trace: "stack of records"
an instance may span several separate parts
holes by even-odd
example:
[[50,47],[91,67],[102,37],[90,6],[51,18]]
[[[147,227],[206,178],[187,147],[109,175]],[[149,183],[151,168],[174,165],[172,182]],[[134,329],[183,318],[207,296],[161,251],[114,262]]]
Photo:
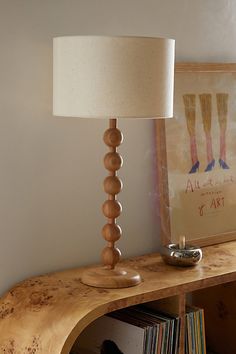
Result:
[[[178,354],[179,348],[180,326],[180,318],[176,315],[151,309],[143,305],[139,305],[117,311],[101,317],[93,322],[81,333],[70,354]],[[205,340],[203,316],[203,311],[195,308],[193,309],[188,307],[186,317],[186,354],[206,354],[205,347]]]
[[206,354],[205,331],[204,318],[204,314],[203,309],[196,308],[191,306],[192,307],[187,307],[186,312],[186,328],[185,353],[187,354]]

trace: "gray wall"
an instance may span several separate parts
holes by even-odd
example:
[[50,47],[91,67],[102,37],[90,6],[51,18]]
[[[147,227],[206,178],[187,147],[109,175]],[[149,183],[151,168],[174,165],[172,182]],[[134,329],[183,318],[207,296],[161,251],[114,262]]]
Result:
[[[142,35],[171,37],[176,39],[177,60],[202,61],[235,61],[236,49],[235,43],[236,31],[235,20],[236,2],[232,0],[54,0],[0,0],[0,236],[1,240],[0,255],[0,294],[19,280],[35,274],[83,265],[98,261],[103,242],[100,236],[100,229],[105,221],[99,208],[105,197],[102,190],[102,181],[106,173],[101,163],[105,150],[101,137],[108,122],[56,118],[52,116],[52,38],[59,35],[84,34]],[[120,175],[124,182],[124,189],[120,196],[124,211],[119,220],[124,232],[123,238],[119,243],[124,257],[157,251],[159,243],[158,213],[156,207],[154,160],[154,137],[152,121],[128,121],[119,123],[125,135],[125,141],[120,149],[126,161]]]

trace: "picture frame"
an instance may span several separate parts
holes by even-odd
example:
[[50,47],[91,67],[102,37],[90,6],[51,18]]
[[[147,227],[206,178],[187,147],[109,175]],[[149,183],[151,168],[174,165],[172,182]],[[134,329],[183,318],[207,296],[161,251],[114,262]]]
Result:
[[180,237],[185,236],[187,243],[203,246],[229,241],[236,239],[236,63],[177,63],[175,70],[174,119],[155,120],[157,171],[157,181],[161,235],[162,244],[178,243]]

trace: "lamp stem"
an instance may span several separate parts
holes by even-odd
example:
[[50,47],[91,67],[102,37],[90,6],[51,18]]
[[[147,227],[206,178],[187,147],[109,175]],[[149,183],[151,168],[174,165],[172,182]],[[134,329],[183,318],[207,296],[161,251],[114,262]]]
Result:
[[116,118],[113,118],[109,119],[109,127],[112,128],[116,129],[117,125],[117,119]]
[[104,182],[104,190],[108,196],[102,207],[103,213],[107,219],[107,223],[103,226],[102,233],[104,238],[107,242],[106,246],[103,250],[101,255],[103,266],[96,266],[85,270],[80,281],[84,284],[97,287],[110,288],[123,288],[138,285],[141,281],[141,276],[135,270],[129,269],[125,269],[115,266],[119,261],[121,254],[120,250],[115,246],[115,242],[119,240],[122,232],[120,227],[116,222],[117,217],[119,216],[122,210],[121,204],[117,201],[116,196],[122,189],[122,181],[117,177],[117,172],[122,165],[123,161],[121,156],[117,151],[117,147],[122,143],[123,137],[119,129],[117,129],[117,119],[110,119],[109,125],[109,129],[106,130],[103,137],[105,144],[109,147],[109,151],[104,158],[104,165],[109,173]]
[[105,131],[103,139],[105,144],[108,146],[110,151],[106,154],[104,158],[104,162],[105,168],[109,171],[109,175],[104,181],[104,190],[108,195],[108,199],[104,202],[103,207],[103,212],[107,220],[107,224],[103,227],[102,232],[104,238],[107,242],[107,246],[103,249],[102,254],[102,262],[107,269],[114,269],[116,265],[119,261],[121,253],[119,249],[115,247],[115,243],[121,236],[121,228],[116,223],[116,219],[120,214],[122,210],[121,204],[116,200],[116,195],[120,192],[122,188],[122,184],[121,180],[117,176],[117,170],[121,167],[123,162],[121,155],[117,152],[117,148],[122,142],[123,138],[122,134],[118,128],[117,130],[117,120],[113,118],[109,120],[109,128]]

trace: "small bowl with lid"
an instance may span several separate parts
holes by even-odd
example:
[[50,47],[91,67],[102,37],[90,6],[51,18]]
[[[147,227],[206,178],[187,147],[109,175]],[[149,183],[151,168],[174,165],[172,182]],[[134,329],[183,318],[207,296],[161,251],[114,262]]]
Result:
[[185,238],[184,236],[180,238],[180,240],[178,244],[173,243],[162,247],[161,252],[162,259],[163,259],[165,263],[176,266],[180,266],[185,267],[198,265],[197,264],[201,261],[202,257],[202,251],[200,247],[194,245],[186,244],[185,242]]

